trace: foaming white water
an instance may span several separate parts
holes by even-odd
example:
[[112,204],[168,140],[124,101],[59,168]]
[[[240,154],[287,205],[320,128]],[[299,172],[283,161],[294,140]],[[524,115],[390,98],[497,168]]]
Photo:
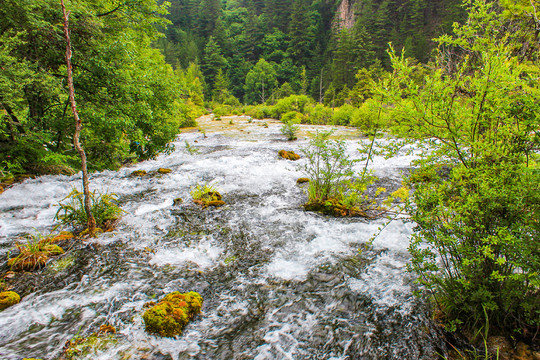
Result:
[[[247,126],[241,136],[211,132],[205,137],[200,133],[181,134],[172,153],[114,172],[108,171],[90,175],[92,190],[116,192],[126,213],[115,232],[102,235],[96,240],[103,263],[89,264],[87,270],[95,269],[93,274],[76,279],[57,290],[41,289],[23,298],[22,302],[0,314],[0,329],[9,328],[7,333],[0,333],[0,353],[9,360],[28,357],[35,344],[45,344],[48,352],[58,354],[63,344],[80,330],[87,333],[106,322],[114,323],[120,334],[114,344],[87,358],[98,359],[141,358],[168,354],[174,359],[195,358],[199,359],[222,358],[288,359],[307,358],[316,352],[320,358],[345,359],[369,352],[374,341],[389,342],[374,330],[385,325],[376,323],[388,309],[395,309],[400,318],[392,321],[397,324],[414,311],[409,282],[405,274],[410,226],[399,221],[392,223],[374,241],[372,254],[363,258],[357,249],[370,239],[382,222],[357,219],[334,219],[304,211],[301,205],[307,197],[296,181],[306,160],[292,162],[277,157],[280,149],[300,151],[308,141],[284,142],[278,124],[270,122],[267,129],[258,121],[234,120]],[[80,175],[70,176],[50,176],[28,180],[9,189],[0,198],[0,251],[7,252],[18,235],[36,231],[47,233],[54,225],[55,205],[75,187],[80,187]],[[144,302],[158,299],[169,291],[199,291],[205,299],[202,315],[177,339],[158,338],[145,333],[141,316]],[[199,209],[190,202],[190,190],[200,183],[211,183],[221,192],[227,204],[219,209]],[[414,155],[403,154],[387,160],[377,155],[369,166],[376,174],[398,183],[401,169],[407,167]],[[360,159],[358,139],[346,141],[348,154]],[[130,177],[131,172],[139,169],[150,172],[146,177]],[[162,175],[153,173],[159,168],[170,168],[173,172]],[[192,154],[185,149],[185,140],[199,152]],[[318,127],[306,126],[303,131],[314,132]],[[176,198],[185,199],[182,205],[173,205]],[[47,352],[38,352],[36,357],[46,358]],[[107,259],[108,251],[119,258]],[[364,164],[356,163],[356,170],[362,170]],[[348,137],[356,130],[344,130]],[[402,331],[413,331],[404,324]]]

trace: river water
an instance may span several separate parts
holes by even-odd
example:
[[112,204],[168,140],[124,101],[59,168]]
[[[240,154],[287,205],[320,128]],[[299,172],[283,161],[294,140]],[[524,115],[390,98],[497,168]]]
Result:
[[[100,235],[97,239],[79,244],[29,279],[20,303],[0,313],[0,359],[19,360],[25,357],[56,359],[60,357],[64,343],[76,335],[85,336],[95,331],[103,324],[112,324],[119,331],[113,339],[83,359],[435,359],[441,340],[430,324],[424,304],[413,296],[412,278],[406,271],[408,241],[412,225],[399,221],[392,222],[377,238],[369,250],[359,251],[385,220],[370,221],[359,218],[333,218],[303,211],[306,194],[295,180],[304,175],[299,168],[305,160],[294,162],[278,158],[277,153],[282,149],[300,151],[307,143],[305,135],[317,127],[302,126],[300,141],[286,142],[279,131],[280,123],[239,117],[217,121],[206,117],[199,120],[204,132],[187,132],[179,135],[172,153],[113,172],[106,171],[90,175],[92,190],[116,192],[126,213],[115,232]],[[0,195],[0,263],[5,271],[7,254],[22,233],[51,232],[57,203],[80,183],[80,176],[44,176],[15,185]],[[177,339],[155,337],[145,333],[142,319],[143,305],[173,291],[198,291],[204,298],[203,311]],[[388,184],[399,184],[401,170],[406,169],[414,156],[403,153],[387,160],[377,156],[371,167]],[[190,187],[210,181],[223,195],[226,206],[202,210],[190,202]],[[337,134],[345,137],[350,156],[358,158],[359,139],[354,129],[341,128]],[[172,169],[170,174],[130,177],[133,170],[153,171],[161,167]],[[184,198],[183,204],[173,205],[173,198]]]

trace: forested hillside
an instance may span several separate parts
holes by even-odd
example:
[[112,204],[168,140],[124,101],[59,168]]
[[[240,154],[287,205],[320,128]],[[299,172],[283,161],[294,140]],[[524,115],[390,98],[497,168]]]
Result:
[[[451,30],[451,23],[464,20],[465,12],[461,0],[262,0],[255,1],[238,0],[172,0],[168,17],[172,23],[165,31],[167,37],[157,41],[169,64],[186,68],[192,63],[200,64],[204,78],[207,98],[219,98],[225,88],[238,99],[247,103],[260,103],[273,94],[278,97],[291,91],[308,94],[317,100],[326,92],[340,93],[344,87],[352,88],[356,81],[355,74],[362,68],[378,67],[389,68],[389,59],[386,53],[389,41],[398,49],[405,49],[407,55],[423,62],[428,61],[433,44],[431,38]],[[264,81],[266,89],[264,98],[253,95],[255,83]]]
[[[68,8],[71,13],[70,23],[73,52],[73,64],[76,99],[84,124],[82,140],[87,151],[90,169],[117,168],[126,161],[149,158],[166,149],[181,125],[193,123],[194,116],[189,115],[190,106],[179,96],[182,89],[170,66],[166,64],[160,52],[149,45],[160,36],[156,26],[165,26],[166,6],[158,6],[154,0],[140,0],[129,2],[101,1],[69,1]],[[78,157],[72,145],[74,122],[68,103],[65,56],[66,44],[62,27],[62,13],[59,0],[30,1],[2,0],[0,4],[0,147],[0,176],[12,173],[71,173],[78,168]]]

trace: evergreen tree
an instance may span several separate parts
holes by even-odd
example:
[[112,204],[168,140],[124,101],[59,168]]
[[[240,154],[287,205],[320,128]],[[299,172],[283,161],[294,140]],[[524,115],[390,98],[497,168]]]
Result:
[[289,34],[290,38],[289,51],[292,57],[295,61],[297,65],[305,65],[311,57],[314,45],[316,27],[311,17],[311,13],[308,4],[308,0],[296,0],[293,5],[289,27]]
[[220,46],[216,43],[215,39],[211,36],[208,41],[204,51],[204,54],[202,64],[202,69],[206,82],[206,92],[210,93],[214,86],[215,79],[219,71],[225,69],[227,66],[227,61],[222,54]]

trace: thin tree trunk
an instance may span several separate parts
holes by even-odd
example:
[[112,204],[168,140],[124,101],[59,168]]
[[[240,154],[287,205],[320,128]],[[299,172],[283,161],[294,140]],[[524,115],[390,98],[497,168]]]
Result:
[[87,215],[88,223],[88,232],[89,236],[94,237],[96,232],[96,222],[91,210],[90,196],[88,175],[86,155],[79,141],[80,134],[82,127],[82,122],[80,118],[76,107],[74,87],[73,83],[71,57],[72,55],[68,24],[69,14],[66,10],[63,0],[60,0],[63,12],[64,26],[64,32],[67,43],[66,48],[67,78],[68,78],[69,98],[71,107],[75,120],[75,131],[73,139],[74,144],[81,158],[82,174],[85,211]]

